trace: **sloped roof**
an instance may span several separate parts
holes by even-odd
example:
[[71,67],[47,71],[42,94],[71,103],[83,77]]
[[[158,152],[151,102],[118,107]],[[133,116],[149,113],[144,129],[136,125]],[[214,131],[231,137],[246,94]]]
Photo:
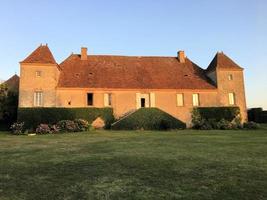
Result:
[[18,90],[19,88],[19,79],[20,79],[18,75],[14,74],[16,75],[14,75],[6,81],[3,83],[10,89]]
[[48,46],[46,45],[40,45],[37,49],[32,52],[28,57],[21,62],[22,63],[32,63],[53,64],[57,64]]
[[234,70],[243,70],[243,68],[242,68],[226,55],[224,53],[220,52],[220,53],[218,52],[213,59],[209,65],[206,71],[212,71],[216,69],[216,68]]
[[133,89],[215,89],[215,86],[213,86],[205,75],[204,70],[199,67],[187,58],[185,63],[180,63],[176,57],[145,57],[123,56],[88,56],[86,60],[81,60],[81,55],[73,54],[60,64],[61,71],[59,80],[58,87],[77,88],[110,88]]

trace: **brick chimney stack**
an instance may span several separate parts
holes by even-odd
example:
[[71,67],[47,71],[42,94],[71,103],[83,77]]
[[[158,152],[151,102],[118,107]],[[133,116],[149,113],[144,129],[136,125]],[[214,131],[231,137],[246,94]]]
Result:
[[81,50],[81,60],[87,60],[87,48],[86,47],[82,47]]
[[178,59],[180,63],[185,63],[185,52],[183,51],[178,51]]

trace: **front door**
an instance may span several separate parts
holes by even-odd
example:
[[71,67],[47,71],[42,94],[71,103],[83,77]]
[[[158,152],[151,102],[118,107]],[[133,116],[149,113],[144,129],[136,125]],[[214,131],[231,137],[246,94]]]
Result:
[[145,100],[145,98],[141,98],[141,108],[142,108],[146,107]]

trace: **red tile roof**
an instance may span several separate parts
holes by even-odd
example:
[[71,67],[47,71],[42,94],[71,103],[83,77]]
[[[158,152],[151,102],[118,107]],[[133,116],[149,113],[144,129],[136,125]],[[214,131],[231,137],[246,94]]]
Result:
[[223,53],[217,53],[214,58],[209,65],[206,71],[211,71],[216,69],[217,68],[224,69],[243,70],[243,68],[242,68],[231,59]]
[[21,62],[22,63],[34,63],[57,64],[48,46],[46,45],[40,45],[36,50],[31,53],[28,57]]
[[215,86],[213,86],[205,75],[204,70],[199,67],[187,58],[185,63],[180,63],[176,57],[141,57],[119,56],[88,56],[86,60],[81,60],[80,55],[74,54],[67,58],[64,62],[60,64],[61,71],[59,80],[58,87],[77,88],[107,88],[130,89],[215,89]]
[[19,79],[20,79],[18,75],[14,74],[16,75],[14,75],[6,81],[4,82],[5,86],[6,84],[8,88],[14,90],[18,90],[19,88]]

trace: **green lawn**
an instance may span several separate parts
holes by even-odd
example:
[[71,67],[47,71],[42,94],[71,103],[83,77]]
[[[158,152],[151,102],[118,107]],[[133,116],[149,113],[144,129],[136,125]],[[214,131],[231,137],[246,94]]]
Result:
[[194,199],[199,200],[203,199],[230,200],[245,199],[252,200],[267,199],[267,129],[254,131],[196,131],[188,130],[173,132],[118,132],[98,131],[87,133],[32,136],[14,136],[3,133],[0,134],[0,199],[31,199],[35,200],[46,199],[95,199],[153,199]]

